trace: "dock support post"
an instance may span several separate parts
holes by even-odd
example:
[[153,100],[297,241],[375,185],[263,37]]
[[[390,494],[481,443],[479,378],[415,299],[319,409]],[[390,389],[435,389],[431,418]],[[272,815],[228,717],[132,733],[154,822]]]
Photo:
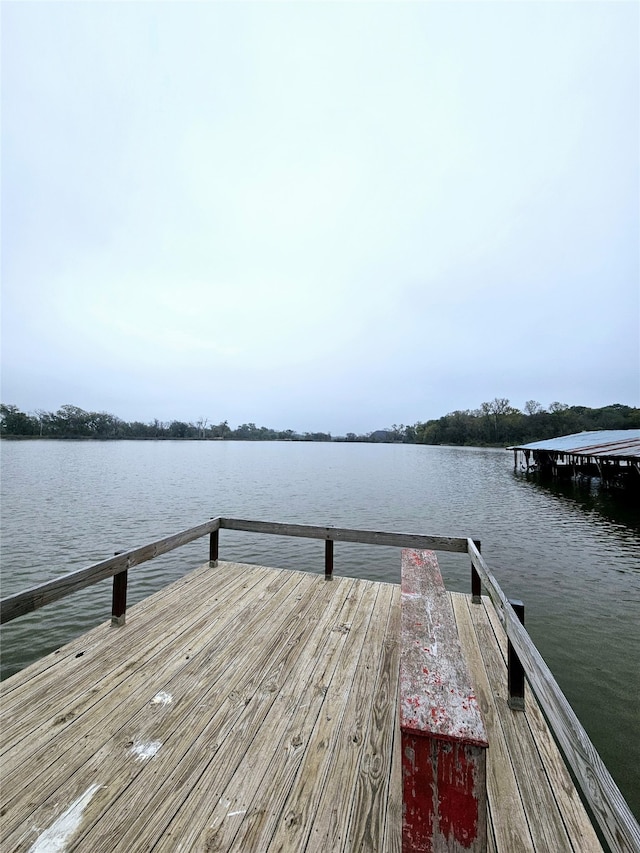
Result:
[[[471,566],[471,575],[472,597],[472,604],[481,604],[481,578],[472,561]],[[478,550],[478,552],[481,552],[481,544],[479,540],[474,540],[474,543]]]
[[218,565],[219,536],[219,528],[210,533],[209,554],[209,566],[214,567]]
[[333,570],[333,554],[334,542],[330,539],[325,540],[325,580],[332,580]]
[[115,627],[125,626],[126,617],[126,609],[127,587],[128,573],[126,569],[113,576],[112,610],[111,625]]
[[[525,680],[524,669],[509,638],[508,640],[508,705],[513,710],[524,710],[524,702]],[[519,600],[509,599],[509,602],[513,608],[520,622],[524,625],[524,606],[523,602]]]

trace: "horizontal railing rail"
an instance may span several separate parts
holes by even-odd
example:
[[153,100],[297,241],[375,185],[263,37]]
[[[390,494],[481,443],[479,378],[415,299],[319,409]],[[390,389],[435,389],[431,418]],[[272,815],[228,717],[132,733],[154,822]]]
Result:
[[506,631],[511,652],[524,673],[573,772],[607,842],[616,853],[640,853],[640,827],[582,726],[522,623],[522,605],[518,601],[516,612],[480,553],[480,541],[468,538],[429,536],[413,533],[400,533],[217,517],[204,523],[151,543],[119,553],[103,561],[7,597],[0,602],[0,623],[6,623],[110,577],[114,578],[112,623],[123,626],[128,569],[208,535],[210,536],[209,559],[212,566],[218,561],[219,531],[224,529],[262,534],[325,540],[325,575],[330,579],[333,569],[333,542],[341,542],[464,553],[470,554],[472,568],[472,598],[479,603],[481,586],[485,588]]
[[468,539],[468,549],[474,572],[478,573],[491,599],[533,691],[554,735],[563,751],[566,759],[573,771],[584,796],[607,842],[616,853],[640,853],[640,828],[635,818],[572,708],[510,602],[506,597],[473,541]]
[[[27,614],[110,577],[114,577],[114,602],[126,600],[125,573],[131,568],[189,543],[208,534],[211,534],[210,561],[216,562],[218,549],[218,531],[222,529],[324,540],[328,543],[337,541],[376,545],[462,552],[467,550],[467,538],[437,537],[411,533],[399,533],[248,520],[243,519],[216,517],[206,522],[173,535],[118,554],[105,560],[6,597],[0,601],[0,625]],[[113,624],[124,625],[124,613],[113,610]],[[327,576],[332,574],[324,569]]]
[[108,578],[116,576],[135,566],[187,544],[220,528],[219,519],[215,518],[207,522],[154,542],[119,553],[115,556],[9,596],[0,601],[0,625],[31,612]]
[[344,528],[329,526],[325,527],[300,524],[291,524],[220,517],[220,528],[233,530],[294,537],[298,537],[384,546],[448,551],[463,553],[467,553],[467,539],[462,537],[452,537],[430,536],[413,533],[401,533]]

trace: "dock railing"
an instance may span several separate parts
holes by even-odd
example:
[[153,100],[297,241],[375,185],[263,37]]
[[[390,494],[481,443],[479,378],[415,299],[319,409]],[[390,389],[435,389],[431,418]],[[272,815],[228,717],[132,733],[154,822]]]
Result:
[[640,851],[640,828],[629,807],[541,655],[524,626],[512,602],[506,597],[473,541],[468,539],[468,550],[472,564],[472,583],[477,584],[477,576],[485,587],[507,634],[510,655],[514,653],[555,737],[558,742],[603,835],[613,851]]
[[128,569],[209,535],[209,565],[217,566],[219,551],[219,533],[220,529],[325,540],[325,577],[330,580],[333,572],[334,542],[344,542],[462,553],[467,553],[471,560],[471,590],[473,603],[480,604],[482,586],[487,590],[508,638],[508,657],[509,705],[515,712],[524,708],[524,676],[528,682],[575,777],[606,842],[615,853],[640,853],[640,827],[623,797],[523,624],[523,604],[507,598],[480,552],[480,542],[471,538],[430,536],[420,534],[364,530],[218,517],[173,535],[117,554],[109,558],[0,600],[1,625],[113,576],[112,625],[125,625]]

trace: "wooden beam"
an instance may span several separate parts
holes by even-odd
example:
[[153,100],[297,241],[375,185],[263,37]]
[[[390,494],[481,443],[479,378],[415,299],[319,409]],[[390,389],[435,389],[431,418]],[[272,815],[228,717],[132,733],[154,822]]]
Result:
[[319,539],[398,547],[449,551],[463,553],[467,552],[467,538],[430,536],[414,533],[400,533],[307,525],[281,523],[220,517],[220,527],[224,529],[296,537]]
[[402,853],[431,853],[435,851],[486,853],[487,845],[486,735],[475,693],[463,656],[450,597],[445,589],[435,555],[431,552],[405,549],[402,553],[402,582],[400,676],[400,721],[402,752],[403,808]]
[[[103,561],[7,597],[0,602],[0,624],[10,621],[141,563],[168,552],[208,534],[213,534],[222,528],[269,534],[400,547],[410,547],[461,552],[467,551],[467,540],[463,538],[435,537],[418,534],[407,534],[255,521],[217,517],[202,524],[165,538],[122,553]],[[211,557],[215,550],[215,536],[210,542],[210,562],[218,562]]]

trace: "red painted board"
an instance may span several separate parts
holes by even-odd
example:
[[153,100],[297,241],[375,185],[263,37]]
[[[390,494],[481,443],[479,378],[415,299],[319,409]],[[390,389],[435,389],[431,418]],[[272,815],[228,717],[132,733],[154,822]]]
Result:
[[436,737],[487,746],[486,735],[475,693],[462,653],[452,606],[433,552],[404,549],[402,553],[402,601],[400,683],[400,727],[415,732],[427,732]]
[[403,853],[438,853],[442,851],[472,851],[479,853],[486,850],[486,735],[477,701],[463,656],[450,600],[444,586],[435,555],[431,552],[405,549],[402,554],[402,626],[400,680],[400,711],[403,787]]

